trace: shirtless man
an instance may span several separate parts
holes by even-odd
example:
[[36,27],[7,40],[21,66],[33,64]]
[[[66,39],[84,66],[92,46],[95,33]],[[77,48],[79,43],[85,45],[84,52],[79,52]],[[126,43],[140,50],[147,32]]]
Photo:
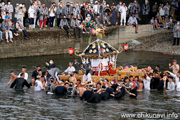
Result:
[[173,74],[177,74],[179,70],[179,65],[178,65],[176,60],[173,60],[173,64],[172,66],[170,62],[169,65],[169,69],[172,69],[173,73]]
[[85,83],[81,83],[81,86],[79,87],[78,88],[77,90],[79,93],[80,98],[86,90],[85,85]]
[[17,78],[17,74],[16,76],[15,73],[13,71],[10,73],[11,77],[8,83],[6,84],[8,85]]
[[69,82],[73,82],[75,85],[77,83],[76,76],[75,78],[74,73],[71,73],[69,78]]

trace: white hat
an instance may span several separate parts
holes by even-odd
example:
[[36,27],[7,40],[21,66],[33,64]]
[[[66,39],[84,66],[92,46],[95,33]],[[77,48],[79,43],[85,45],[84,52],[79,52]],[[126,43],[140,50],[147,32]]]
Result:
[[90,14],[88,14],[87,17],[90,17]]
[[19,4],[19,7],[22,7],[22,4]]
[[16,3],[16,6],[20,4],[18,3]]

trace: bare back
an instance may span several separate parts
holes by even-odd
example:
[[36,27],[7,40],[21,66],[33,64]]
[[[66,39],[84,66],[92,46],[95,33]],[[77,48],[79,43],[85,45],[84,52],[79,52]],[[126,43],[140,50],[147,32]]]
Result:
[[83,87],[79,87],[79,96],[81,97],[86,90],[87,89]]

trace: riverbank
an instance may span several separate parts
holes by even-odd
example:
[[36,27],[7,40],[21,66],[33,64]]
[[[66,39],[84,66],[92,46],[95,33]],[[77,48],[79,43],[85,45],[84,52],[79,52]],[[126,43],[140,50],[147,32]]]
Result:
[[[24,38],[24,36],[22,32],[19,33],[21,34],[17,37],[14,36],[13,41],[15,42],[11,43],[6,43],[5,40],[0,42],[0,58],[6,58],[21,57],[34,56],[51,55],[64,54],[68,54],[69,50],[68,52],[69,47],[71,47],[79,51],[81,51],[86,48],[89,43],[96,39],[96,37],[95,36],[91,36],[91,34],[83,33],[81,38],[76,38],[75,39],[73,30],[71,29],[68,31],[72,34],[69,36],[67,36],[66,32],[63,30],[59,29],[56,29],[52,30],[28,30],[28,34],[29,38],[28,40]],[[119,27],[110,27],[106,29],[106,35],[114,29],[116,29]],[[5,36],[5,34],[3,34],[3,39]]]
[[130,44],[130,49],[133,51],[139,51],[152,52],[156,52],[164,54],[173,55],[180,55],[180,44],[178,47],[177,45],[173,46],[172,45],[173,39],[173,35],[172,30],[167,31],[169,32],[163,33],[159,33],[154,35],[138,38],[137,41],[141,43],[138,45],[136,45]]

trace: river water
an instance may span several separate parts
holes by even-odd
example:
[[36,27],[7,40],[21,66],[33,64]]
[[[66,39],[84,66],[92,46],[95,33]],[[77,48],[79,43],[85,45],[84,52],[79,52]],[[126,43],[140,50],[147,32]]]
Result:
[[[139,92],[137,99],[130,99],[127,94],[122,100],[115,100],[111,99],[107,101],[102,101],[97,104],[93,104],[80,101],[77,97],[75,98],[58,97],[53,95],[47,95],[43,92],[34,92],[33,89],[26,89],[23,91],[15,91],[14,89],[10,89],[6,84],[9,80],[10,77],[9,72],[14,71],[17,75],[21,70],[21,66],[26,66],[29,74],[29,82],[33,70],[35,70],[35,65],[40,65],[45,71],[44,63],[52,58],[55,62],[56,66],[63,70],[67,67],[69,61],[72,61],[76,58],[80,61],[80,59],[75,56],[63,55],[57,55],[55,56],[49,56],[29,57],[21,58],[1,59],[0,62],[0,99],[0,119],[25,119],[29,120],[34,119],[43,119],[41,120],[50,119],[58,120],[63,119],[67,119],[98,120],[117,120],[122,119],[122,115],[131,113],[136,114],[143,112],[145,114],[167,114],[174,113],[174,117],[180,116],[180,93],[176,92],[165,92],[149,91]],[[137,65],[139,68],[146,67],[149,65],[153,67],[160,64],[161,70],[165,70],[168,69],[168,63],[173,61],[173,59],[180,60],[180,56],[173,56],[165,55],[157,53],[141,52],[124,52],[119,55],[117,64],[122,66],[131,65]],[[167,115],[164,119],[170,119]]]

